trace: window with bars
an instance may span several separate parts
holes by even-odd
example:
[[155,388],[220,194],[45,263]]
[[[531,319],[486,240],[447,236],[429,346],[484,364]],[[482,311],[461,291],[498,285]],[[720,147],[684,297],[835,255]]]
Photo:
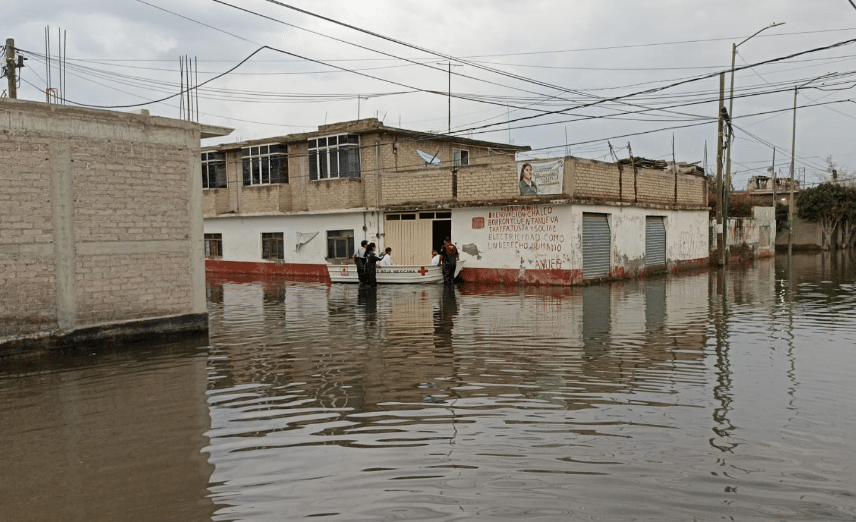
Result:
[[273,260],[284,259],[284,246],[283,233],[262,233],[262,259]]
[[269,144],[242,148],[242,154],[243,186],[288,183],[288,174],[286,150],[286,145],[274,144]]
[[453,149],[453,162],[454,166],[467,166],[469,163],[469,154],[468,150],[457,149]]
[[350,259],[353,255],[355,250],[354,237],[354,230],[331,230],[327,232],[327,259]]
[[204,234],[204,240],[205,258],[222,258],[222,234]]
[[310,180],[346,178],[361,178],[359,135],[344,134],[308,140],[309,164],[309,176]]
[[225,153],[221,152],[210,152],[201,154],[203,189],[225,188],[227,186],[226,177],[226,168]]

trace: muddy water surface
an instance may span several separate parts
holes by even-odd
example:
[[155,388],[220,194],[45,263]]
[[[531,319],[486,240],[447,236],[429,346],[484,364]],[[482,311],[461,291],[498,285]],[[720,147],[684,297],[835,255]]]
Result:
[[80,351],[23,362],[0,361],[0,520],[114,521],[119,520],[445,520],[851,520],[856,516],[856,263],[838,256],[800,255],[788,269],[786,258],[759,262],[749,267],[580,288],[516,288],[462,285],[450,292],[439,286],[396,286],[365,292],[351,286],[277,281],[209,280],[208,291],[211,331],[209,345],[182,343]]

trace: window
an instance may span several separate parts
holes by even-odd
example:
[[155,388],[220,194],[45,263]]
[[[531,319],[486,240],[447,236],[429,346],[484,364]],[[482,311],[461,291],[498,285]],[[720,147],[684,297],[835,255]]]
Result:
[[226,170],[225,153],[221,152],[210,152],[201,154],[203,189],[225,188],[227,186],[226,179]]
[[359,135],[344,134],[308,140],[309,160],[309,180],[346,178],[359,178],[361,174]]
[[406,214],[387,214],[386,219],[390,221],[407,220],[416,220],[418,214],[414,213],[410,213]]
[[204,234],[204,240],[205,258],[222,258],[222,234]]
[[468,150],[453,149],[453,162],[454,166],[465,166],[469,164],[469,154]]
[[257,146],[242,148],[243,172],[243,186],[288,183],[287,157],[285,153],[286,145],[270,144]]
[[274,260],[279,259],[284,259],[284,248],[283,233],[262,233],[262,259]]
[[347,259],[351,258],[355,250],[354,241],[354,230],[332,230],[327,232],[327,259]]

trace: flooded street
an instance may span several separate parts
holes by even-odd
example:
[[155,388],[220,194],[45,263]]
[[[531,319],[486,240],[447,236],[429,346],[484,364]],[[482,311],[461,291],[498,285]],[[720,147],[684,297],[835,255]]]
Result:
[[786,257],[755,262],[753,266],[584,287],[423,286],[402,284],[365,292],[349,285],[219,278],[209,279],[210,345],[180,343],[87,350],[22,361],[0,361],[0,521],[214,520],[218,521],[329,520],[853,520],[856,509],[856,258],[833,255],[797,254],[789,270]]

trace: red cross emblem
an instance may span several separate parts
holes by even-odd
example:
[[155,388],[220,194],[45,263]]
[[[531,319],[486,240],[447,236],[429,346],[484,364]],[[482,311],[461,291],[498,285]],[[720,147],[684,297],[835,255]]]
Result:
[[341,270],[341,274],[343,277],[347,277],[349,275],[347,267],[343,267]]
[[427,273],[428,272],[424,266],[423,266],[416,272],[418,273],[422,276],[424,277]]

